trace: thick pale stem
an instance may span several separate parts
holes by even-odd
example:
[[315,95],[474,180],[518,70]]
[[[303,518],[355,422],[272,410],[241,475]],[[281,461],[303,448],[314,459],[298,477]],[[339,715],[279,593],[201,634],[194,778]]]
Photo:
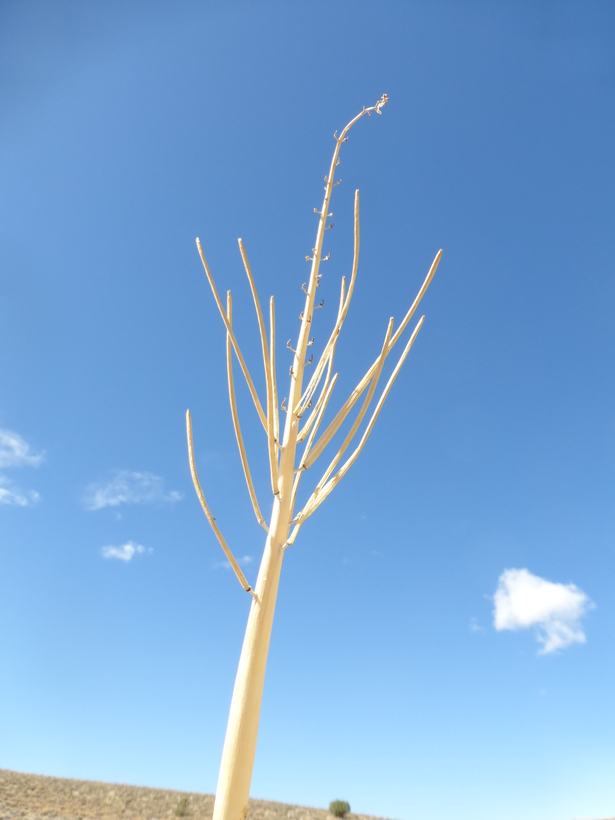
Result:
[[[241,460],[250,498],[258,523],[267,531],[269,530],[260,510],[250,471],[240,426],[236,403],[232,362],[232,342],[229,333],[227,332],[226,354],[227,366],[227,374],[230,406],[233,424]],[[232,327],[232,297],[230,289],[227,293],[227,317],[229,325]]]
[[[267,658],[284,551],[273,529],[267,541],[255,590],[256,597],[251,607],[233,694],[214,806],[213,820],[245,820],[247,813],[247,805],[255,755]],[[279,505],[276,497],[274,506]]]

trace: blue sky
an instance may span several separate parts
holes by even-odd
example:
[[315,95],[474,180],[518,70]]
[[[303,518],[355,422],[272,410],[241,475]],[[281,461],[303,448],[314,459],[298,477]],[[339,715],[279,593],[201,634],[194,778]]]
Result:
[[[336,359],[335,411],[376,357],[390,314],[400,321],[440,247],[444,258],[422,306],[426,322],[357,465],[305,526],[285,560],[270,654],[252,796],[317,806],[345,798],[355,811],[408,820],[599,817],[614,814],[615,514],[614,260],[615,10],[611,3],[347,2],[330,3],[4,3],[0,9],[0,634],[0,767],[55,775],[213,792],[249,601],[225,563],[191,488],[183,414],[192,410],[197,461],[208,502],[250,581],[255,580],[265,536],[254,520],[234,440],[225,380],[224,333],[195,249],[199,235],[221,292],[232,288],[236,330],[256,379],[262,375],[257,327],[236,241],[243,237],[263,301],[276,294],[279,379],[288,372],[287,338],[296,338],[304,282],[335,131],[386,91],[391,100],[382,117],[359,122],[343,151],[326,272],[315,351],[333,323],[340,278],[351,269],[353,190],[361,189],[361,257],[355,294]],[[236,368],[240,414],[261,505],[270,510],[266,443]]]

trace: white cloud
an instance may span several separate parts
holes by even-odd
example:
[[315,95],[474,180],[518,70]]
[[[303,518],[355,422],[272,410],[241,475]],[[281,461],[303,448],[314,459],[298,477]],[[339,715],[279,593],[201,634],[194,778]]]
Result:
[[117,471],[112,479],[106,483],[94,483],[87,488],[85,498],[85,507],[90,510],[98,510],[109,506],[114,507],[123,504],[146,504],[167,502],[174,503],[182,498],[182,494],[176,491],[165,492],[163,478],[148,472],[123,471]]
[[10,467],[31,466],[39,466],[44,457],[42,453],[40,454],[32,453],[28,444],[20,435],[13,431],[0,428],[0,468]]
[[526,569],[506,569],[500,577],[494,599],[494,625],[496,630],[516,630],[535,627],[537,639],[543,646],[539,654],[547,654],[567,647],[574,643],[585,643],[586,638],[580,624],[581,619],[594,605],[586,594],[573,584],[554,583],[534,575]]
[[0,474],[0,504],[4,505],[25,507],[36,503],[40,497],[37,492],[30,490],[23,490],[16,485],[4,476]]
[[[20,435],[13,431],[0,428],[0,468],[29,466],[34,467],[39,466],[43,459],[44,455],[31,452],[29,445]],[[18,506],[22,507],[29,506],[37,502],[40,497],[37,492],[30,490],[23,490],[17,486],[8,478],[0,472],[0,505]]]
[[484,629],[479,623],[477,617],[472,617],[469,624],[469,628],[471,632],[475,633],[484,631]]
[[146,548],[132,541],[130,541],[121,546],[106,546],[102,548],[101,552],[104,558],[109,559],[117,559],[125,562],[129,562],[135,554],[152,553],[154,548]]

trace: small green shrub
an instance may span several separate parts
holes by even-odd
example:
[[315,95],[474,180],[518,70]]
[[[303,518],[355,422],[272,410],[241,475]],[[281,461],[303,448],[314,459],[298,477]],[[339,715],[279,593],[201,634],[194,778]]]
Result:
[[346,814],[350,812],[350,806],[348,802],[339,800],[335,800],[330,803],[329,810],[332,815],[339,818],[343,818]]
[[182,797],[178,802],[174,812],[175,816],[179,817],[183,817],[188,815],[188,797]]

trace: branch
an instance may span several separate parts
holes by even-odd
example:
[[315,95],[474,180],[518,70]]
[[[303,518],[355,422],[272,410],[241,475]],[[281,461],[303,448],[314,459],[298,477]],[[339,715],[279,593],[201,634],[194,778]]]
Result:
[[[258,522],[268,533],[268,529],[259,507],[249,467],[240,426],[236,403],[232,365],[232,348],[231,337],[227,331],[226,344],[226,355],[229,397],[233,424],[243,469],[246,480],[251,501]],[[232,328],[232,298],[230,289],[227,293],[227,315],[228,323]]]
[[[353,465],[363,448],[373,428],[384,403],[421,328],[425,317],[423,315],[417,324],[397,364],[394,369],[380,398],[358,446],[336,475],[326,483],[316,498],[312,497],[298,516],[299,520],[295,528],[298,533],[298,527],[313,514]],[[293,530],[292,541],[297,536]]]
[[286,548],[293,545],[296,538],[303,523],[304,519],[302,519],[297,522],[291,534],[284,545],[284,548]]
[[322,418],[337,380],[338,376],[337,372],[334,376],[325,393],[323,402],[319,410],[318,417],[306,444],[304,450],[299,468],[302,473],[304,469],[303,465],[309,453]]
[[189,409],[186,414],[187,437],[190,468],[193,481],[197,495],[207,519],[242,587],[253,596],[254,600],[258,600],[256,595],[247,581],[242,571],[224,539],[208,506],[201,488],[196,469],[194,457],[191,418]]
[[359,191],[356,189],[354,205],[354,248],[353,263],[348,293],[344,302],[342,298],[343,305],[339,311],[335,326],[301,400],[302,409],[306,407],[314,393],[320,380],[323,371],[329,357],[336,344],[348,311],[354,288],[358,268],[360,240],[359,201]]
[[278,483],[278,466],[276,450],[274,424],[273,399],[272,374],[270,363],[265,326],[259,299],[246,252],[242,240],[238,239],[240,251],[249,282],[256,310],[260,334],[266,381],[267,409],[267,430],[272,493],[277,496],[279,492]]
[[300,481],[304,472],[300,471],[295,474],[293,481],[291,496],[290,507],[290,516],[292,519],[292,515],[296,501],[296,499]]
[[386,356],[386,353],[391,336],[394,322],[392,316],[388,324],[384,342],[375,372],[368,391],[360,411],[342,445],[317,485],[312,495],[312,499],[316,497],[341,459],[344,453],[354,437],[367,411],[372,399],[380,377]]
[[[338,377],[336,372],[327,390],[324,393],[324,399],[318,413],[316,422],[307,442],[303,453],[302,460],[305,459],[310,450],[317,431]],[[301,466],[296,472],[294,478],[291,496],[290,508],[291,518],[293,513],[300,481],[304,471]],[[329,377],[330,370],[327,377]]]
[[274,439],[279,450],[279,416],[278,401],[277,382],[275,362],[275,312],[274,297],[270,296],[270,358],[271,378],[273,393],[272,399],[273,407]]
[[406,327],[426,292],[440,263],[443,251],[440,248],[434,259],[427,275],[414,301],[403,320],[400,326],[394,334],[390,344],[389,351],[396,343]]
[[[369,369],[323,434],[313,449],[309,458],[306,462],[306,468],[310,467],[326,447],[370,382],[373,376],[378,362],[377,358]],[[424,295],[438,267],[442,254],[442,249],[436,255],[428,273],[414,301],[396,332],[389,343],[386,354],[388,356],[404,330]]]
[[267,421],[252,380],[232,329],[229,325],[209,267],[203,252],[199,237],[196,241],[199,254],[207,276],[217,306],[227,331],[230,335],[233,346],[249,389],[256,409],[265,431],[267,431]]

